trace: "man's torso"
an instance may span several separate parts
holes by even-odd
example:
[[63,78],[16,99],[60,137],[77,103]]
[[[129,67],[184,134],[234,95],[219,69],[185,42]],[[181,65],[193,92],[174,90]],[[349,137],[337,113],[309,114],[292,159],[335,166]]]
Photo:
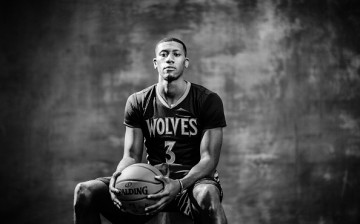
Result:
[[193,84],[188,82],[186,91],[183,96],[174,106],[170,107],[156,90],[156,85],[151,86],[130,96],[126,106],[124,123],[128,126],[141,128],[143,132],[148,155],[147,159],[153,165],[162,163],[175,164],[192,167],[200,161],[200,144],[203,132],[206,129],[226,126],[225,118],[223,114],[223,109],[221,100],[216,94],[199,85]]

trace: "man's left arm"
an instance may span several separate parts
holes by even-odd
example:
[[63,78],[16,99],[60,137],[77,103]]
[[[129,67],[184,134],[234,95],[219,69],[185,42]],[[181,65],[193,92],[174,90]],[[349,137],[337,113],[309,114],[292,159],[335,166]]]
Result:
[[[200,145],[200,161],[191,169],[187,175],[180,180],[175,180],[162,176],[156,178],[160,180],[165,183],[165,189],[161,192],[155,195],[149,195],[148,198],[157,199],[161,199],[155,204],[145,209],[149,214],[153,214],[160,211],[169,203],[173,200],[179,192],[181,188],[185,189],[192,185],[198,180],[204,177],[213,175],[216,169],[220,156],[223,134],[222,128],[218,127],[220,128],[208,129],[204,131]],[[181,185],[179,181],[183,184]]]
[[222,143],[223,136],[223,132],[221,127],[218,128],[208,129],[204,131],[200,146],[200,161],[191,169],[187,175],[180,180],[183,184],[183,188],[185,189],[194,184],[198,180],[204,177],[213,175],[216,169],[217,165],[219,161]]

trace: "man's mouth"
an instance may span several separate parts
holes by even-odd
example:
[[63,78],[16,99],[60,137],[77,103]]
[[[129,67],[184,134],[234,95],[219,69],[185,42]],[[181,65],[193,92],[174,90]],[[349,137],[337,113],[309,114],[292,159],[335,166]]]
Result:
[[169,66],[167,67],[165,67],[164,70],[175,70],[177,68]]

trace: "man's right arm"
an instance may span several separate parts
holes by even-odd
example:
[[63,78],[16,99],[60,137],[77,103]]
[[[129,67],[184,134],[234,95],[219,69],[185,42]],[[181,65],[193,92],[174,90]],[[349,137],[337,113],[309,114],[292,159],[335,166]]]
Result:
[[139,128],[134,128],[126,126],[125,136],[124,143],[124,151],[122,160],[119,163],[117,167],[116,172],[120,172],[126,167],[135,163],[140,163],[142,159],[143,149],[143,134],[141,129]]
[[124,145],[124,150],[123,157],[119,163],[116,170],[112,176],[109,186],[111,197],[115,205],[120,209],[121,209],[121,202],[116,198],[116,194],[120,192],[115,188],[115,183],[117,178],[126,167],[132,165],[132,164],[141,162],[142,158],[143,150],[143,134],[141,129],[139,128],[134,128],[126,126]]

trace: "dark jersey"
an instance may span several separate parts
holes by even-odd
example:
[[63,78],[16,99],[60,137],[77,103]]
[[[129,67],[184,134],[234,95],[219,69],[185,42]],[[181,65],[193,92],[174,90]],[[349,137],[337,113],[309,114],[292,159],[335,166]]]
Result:
[[200,159],[200,143],[204,130],[220,127],[225,127],[226,125],[222,101],[217,94],[199,85],[187,82],[187,87],[183,96],[178,100],[176,104],[169,106],[157,91],[156,84],[149,87],[139,92],[133,94],[128,98],[125,109],[125,113],[124,124],[130,127],[141,128],[143,132],[148,155],[147,158],[151,165],[163,163],[174,164],[191,167],[198,163]]

